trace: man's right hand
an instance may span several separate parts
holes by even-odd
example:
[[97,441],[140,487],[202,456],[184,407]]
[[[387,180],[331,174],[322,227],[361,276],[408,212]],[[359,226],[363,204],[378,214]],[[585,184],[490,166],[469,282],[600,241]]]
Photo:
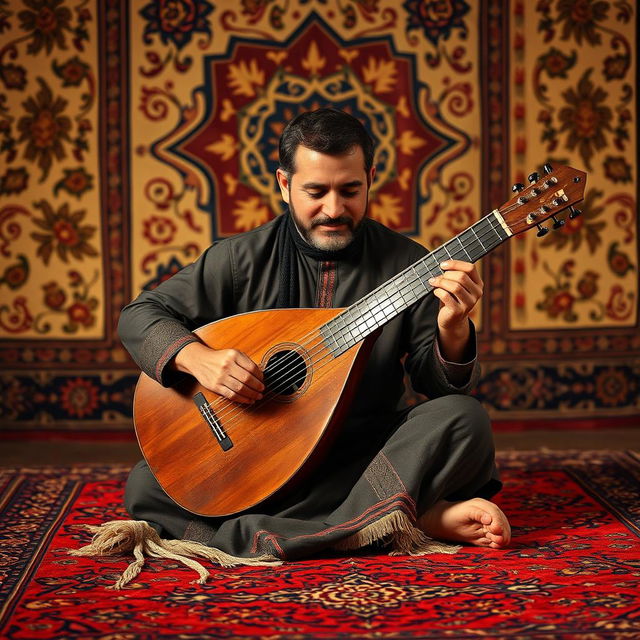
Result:
[[239,351],[231,349],[214,350],[199,342],[192,342],[179,351],[174,360],[176,370],[192,374],[202,386],[220,395],[236,402],[250,404],[262,398],[264,389],[263,374],[260,368],[245,354]]

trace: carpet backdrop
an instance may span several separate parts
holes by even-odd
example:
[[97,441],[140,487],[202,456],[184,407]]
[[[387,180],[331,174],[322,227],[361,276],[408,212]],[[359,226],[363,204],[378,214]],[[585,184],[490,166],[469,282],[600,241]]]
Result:
[[120,308],[142,289],[152,288],[195,258],[212,241],[257,226],[282,212],[274,178],[278,139],[285,122],[302,110],[333,104],[361,118],[379,143],[370,207],[371,216],[433,248],[512,196],[509,187],[546,163],[571,165],[589,173],[583,214],[540,240],[533,232],[516,237],[481,264],[487,294],[476,316],[485,371],[477,393],[499,426],[632,424],[640,415],[640,333],[638,329],[637,22],[636,5],[625,0],[466,1],[462,0],[226,0],[222,1],[4,0],[0,6],[0,418],[6,438],[80,432],[93,436],[131,433],[131,399],[137,373],[114,333]]
[[625,640],[640,637],[640,507],[640,460],[633,454],[599,452],[519,453],[498,456],[506,487],[498,499],[513,525],[513,544],[504,551],[465,547],[455,555],[437,554],[421,557],[389,556],[382,550],[289,563],[274,568],[250,567],[223,569],[207,565],[212,574],[205,585],[191,584],[198,574],[180,564],[165,560],[149,560],[140,575],[122,591],[108,590],[134,556],[108,559],[77,558],[66,553],[87,543],[91,535],[81,526],[126,517],[120,502],[127,470],[121,467],[89,467],[0,470],[0,636],[9,640],[31,640],[55,638],[97,640],[245,638],[292,640],[347,638],[527,638],[539,640]]

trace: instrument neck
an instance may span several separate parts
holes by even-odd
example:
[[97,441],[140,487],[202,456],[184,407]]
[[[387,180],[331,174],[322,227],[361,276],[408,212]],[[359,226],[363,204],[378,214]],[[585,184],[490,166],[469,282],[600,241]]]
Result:
[[512,235],[497,211],[493,211],[447,242],[410,266],[359,300],[320,328],[325,345],[336,357],[362,340],[431,292],[433,288],[428,281],[431,277],[441,275],[444,271],[439,267],[443,261],[451,259],[475,262],[494,249]]

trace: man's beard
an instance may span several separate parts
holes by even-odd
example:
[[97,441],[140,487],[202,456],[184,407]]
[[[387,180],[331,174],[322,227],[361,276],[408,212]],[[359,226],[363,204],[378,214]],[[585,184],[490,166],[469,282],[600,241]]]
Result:
[[[303,227],[297,216],[292,202],[290,197],[289,208],[297,229],[308,244],[317,249],[327,251],[336,251],[346,248],[353,240],[356,231],[366,217],[366,213],[357,225],[355,225],[353,219],[347,216],[341,216],[337,218],[333,218],[323,215],[316,216],[311,222],[311,229],[307,229]],[[332,233],[314,234],[313,229],[319,225],[330,226],[346,225],[349,230],[346,232]]]

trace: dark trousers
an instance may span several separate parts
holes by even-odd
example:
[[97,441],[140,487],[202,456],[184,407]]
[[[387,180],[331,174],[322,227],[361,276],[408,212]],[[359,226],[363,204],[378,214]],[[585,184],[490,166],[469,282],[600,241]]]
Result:
[[174,538],[188,537],[213,546],[221,546],[231,553],[246,556],[248,540],[259,530],[274,531],[273,535],[283,538],[323,538],[323,532],[358,521],[360,515],[384,503],[393,504],[394,496],[407,494],[418,516],[439,500],[459,501],[477,497],[489,498],[502,488],[494,462],[494,446],[489,418],[479,403],[472,396],[450,395],[428,401],[392,416],[366,417],[351,422],[333,447],[325,462],[301,487],[277,505],[270,504],[263,514],[257,508],[250,513],[225,519],[194,516],[174,503],[157,483],[146,462],[141,461],[131,471],[125,491],[125,507],[133,518],[147,521],[163,535]]

